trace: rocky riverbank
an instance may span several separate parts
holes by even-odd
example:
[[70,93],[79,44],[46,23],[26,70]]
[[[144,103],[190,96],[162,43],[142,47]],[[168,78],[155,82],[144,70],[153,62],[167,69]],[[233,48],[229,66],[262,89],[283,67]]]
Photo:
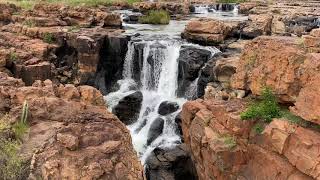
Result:
[[[285,180],[306,179],[319,179],[320,145],[319,117],[320,101],[318,97],[320,84],[318,76],[320,57],[320,2],[311,1],[277,1],[271,2],[255,1],[236,4],[196,1],[140,2],[129,5],[120,3],[118,7],[99,7],[71,6],[41,3],[28,11],[12,4],[0,4],[0,163],[0,171],[5,179],[81,179],[185,179],[247,179]],[[288,114],[270,118],[267,122],[261,119],[243,120],[243,113],[255,103],[260,101],[267,87],[276,99],[276,106]],[[122,23],[123,16],[111,10],[129,8],[141,12],[140,17],[152,10],[165,10],[176,20],[164,26],[139,24],[137,16],[133,22]],[[3,165],[10,168],[12,164],[20,170],[14,175],[2,169]],[[125,28],[136,28],[129,23],[133,23],[142,30],[130,34]],[[109,102],[112,113],[106,109]],[[200,7],[204,12],[195,11]],[[185,24],[185,29],[180,31]]]

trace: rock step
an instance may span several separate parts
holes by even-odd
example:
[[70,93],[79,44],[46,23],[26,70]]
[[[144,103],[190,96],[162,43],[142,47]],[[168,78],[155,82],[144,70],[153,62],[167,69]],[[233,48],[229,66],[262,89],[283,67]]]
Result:
[[2,46],[8,48],[12,48],[20,50],[40,59],[46,59],[50,56],[50,52],[58,46],[51,44],[47,43],[42,40],[38,39],[31,39],[30,37],[22,35],[19,35],[15,33],[7,32],[0,32],[0,46]]

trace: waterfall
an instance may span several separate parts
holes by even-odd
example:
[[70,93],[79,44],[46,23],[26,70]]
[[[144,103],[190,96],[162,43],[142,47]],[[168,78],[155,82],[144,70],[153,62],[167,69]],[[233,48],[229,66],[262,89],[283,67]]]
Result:
[[196,98],[197,96],[197,90],[199,77],[195,79],[187,88],[185,95],[188,100],[191,100]]
[[[123,79],[118,81],[120,87],[118,91],[108,94],[105,98],[111,110],[114,107],[120,99],[134,92],[133,89],[138,89],[142,92],[143,96],[142,104],[138,118],[136,122],[130,125],[128,125],[132,138],[133,145],[143,163],[155,147],[171,147],[181,143],[181,139],[177,129],[175,119],[186,99],[177,98],[178,80],[178,70],[180,50],[181,46],[184,45],[181,41],[172,39],[164,40],[147,40],[149,39],[141,40],[137,41],[132,40],[128,44],[128,50],[125,59],[123,68]],[[148,135],[151,126],[154,122],[159,120],[159,118],[164,119],[163,129],[161,134],[149,144],[147,143],[148,139]],[[178,104],[180,109],[175,112],[165,116],[158,114],[158,111],[160,104],[165,101],[174,102]],[[197,94],[197,80],[192,83],[188,89],[190,96],[193,97]],[[196,45],[191,45],[195,47],[207,49],[213,54],[217,52],[216,50]],[[138,75],[136,69],[140,69]]]

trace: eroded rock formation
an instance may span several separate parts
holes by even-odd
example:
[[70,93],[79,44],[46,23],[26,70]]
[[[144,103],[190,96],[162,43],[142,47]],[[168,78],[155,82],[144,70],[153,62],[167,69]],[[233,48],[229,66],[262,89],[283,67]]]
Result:
[[233,100],[227,101],[211,99],[206,101],[201,100],[191,101],[186,103],[183,108],[181,116],[182,120],[182,128],[185,141],[191,149],[193,159],[200,179],[208,179],[212,178],[221,179],[261,179],[262,176],[266,179],[310,179],[319,177],[319,171],[317,165],[319,153],[317,150],[319,146],[318,140],[320,135],[319,132],[291,124],[285,119],[274,119],[272,123],[268,125],[261,135],[256,135],[252,129],[255,121],[245,121],[241,120],[239,114],[245,108],[246,102],[243,100]]
[[29,178],[34,179],[42,178],[47,179],[61,179],[65,178],[86,179],[98,178],[111,179],[143,179],[142,168],[133,149],[129,132],[116,116],[107,111],[101,93],[91,86],[55,85],[49,80],[43,82],[37,81],[31,86],[26,87],[22,81],[8,76],[4,73],[0,73],[1,81],[0,85],[1,113],[9,113],[13,123],[19,120],[23,101],[27,101],[29,106],[28,124],[30,125],[29,131],[26,135],[21,148],[21,155],[26,159],[31,161],[29,166],[30,172]]

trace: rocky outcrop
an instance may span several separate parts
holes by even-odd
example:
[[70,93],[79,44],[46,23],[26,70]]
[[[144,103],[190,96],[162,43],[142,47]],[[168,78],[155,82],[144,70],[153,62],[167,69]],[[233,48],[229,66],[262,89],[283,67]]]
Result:
[[179,61],[178,68],[178,95],[180,96],[184,96],[188,88],[192,82],[196,80],[199,76],[199,72],[206,62],[208,62],[211,57],[211,52],[205,49],[201,49],[197,47],[191,46],[182,46],[180,50],[180,54],[178,60]]
[[185,144],[181,144],[176,146],[172,148],[164,148],[166,149],[158,148],[154,149],[150,156],[147,158],[146,162],[148,165],[146,169],[146,175],[148,179],[153,180],[159,180],[163,179],[170,180],[180,179],[189,180],[193,180],[198,179],[192,161],[190,157],[188,148]]
[[112,111],[121,121],[127,125],[133,123],[137,120],[142,104],[143,96],[141,92],[139,91],[138,91],[124,97],[124,98],[120,100],[118,104],[114,107]]
[[272,23],[273,16],[269,14],[265,14],[263,15],[249,15],[248,20],[248,21],[245,26],[241,31],[241,37],[246,38],[254,38],[263,35],[271,35],[271,31]]
[[208,179],[212,178],[219,179],[259,179],[263,177],[266,179],[277,179],[281,180],[292,179],[310,179],[319,177],[317,168],[319,152],[317,151],[319,144],[316,139],[320,134],[316,131],[291,124],[285,119],[274,119],[272,123],[267,126],[261,135],[255,133],[252,129],[254,125],[255,121],[241,121],[239,113],[243,111],[246,106],[246,101],[237,99],[228,101],[212,99],[204,100],[199,100],[187,102],[184,106],[181,114],[183,135],[186,143],[190,148],[195,165],[198,173],[199,179]]
[[139,11],[145,14],[146,13],[149,11],[154,10],[163,10],[168,11],[171,15],[182,14],[188,14],[189,12],[189,8],[187,3],[175,2],[136,2],[138,3],[134,3],[133,8],[137,11]]
[[124,125],[116,117],[106,110],[103,101],[101,93],[92,87],[86,86],[80,86],[76,88],[72,85],[55,85],[49,79],[43,82],[37,81],[31,86],[25,87],[23,81],[9,77],[5,73],[0,73],[1,82],[0,85],[0,111],[9,113],[12,123],[20,119],[21,110],[23,101],[27,101],[29,109],[28,123],[30,128],[23,141],[21,149],[21,156],[30,162],[29,167],[30,171],[29,178],[32,179],[61,179],[65,178],[86,179],[143,179],[142,168],[139,162],[131,144],[130,134]]
[[159,114],[164,116],[172,113],[178,110],[179,109],[179,105],[175,102],[163,101],[165,102],[162,102],[159,106],[158,112]]
[[13,4],[0,4],[0,26],[2,26],[8,24],[12,21],[12,15],[16,12],[20,10],[20,8],[19,8]]
[[[232,78],[232,86],[238,89],[249,90],[254,94],[260,95],[264,87],[268,87],[272,88],[274,93],[283,101],[288,102],[294,102],[301,88],[307,81],[301,81],[300,78],[299,67],[304,63],[306,54],[300,43],[299,39],[290,37],[269,37],[263,36],[255,39],[251,43],[247,44],[242,54],[236,70],[237,71]],[[303,71],[307,75],[310,71]]]
[[[51,79],[65,84],[69,83],[78,84],[89,84],[93,86],[98,64],[101,60],[105,63],[114,60],[108,56],[115,56],[107,50],[118,47],[115,39],[126,39],[118,35],[122,32],[116,30],[121,27],[121,19],[119,15],[106,12],[104,10],[79,7],[67,7],[60,5],[37,4],[32,10],[26,11],[21,10],[13,16],[10,24],[1,27],[0,35],[1,37],[0,46],[2,50],[0,56],[5,59],[0,66],[8,69],[13,72],[14,76],[18,78],[22,78],[27,85],[31,85],[36,80],[40,80]],[[124,62],[116,58],[117,62],[122,65]],[[113,70],[112,73],[120,73]],[[123,47],[123,52],[127,49]]]
[[313,44],[310,39],[317,39],[317,33],[318,29],[314,29],[311,34],[302,38],[282,37],[261,37],[257,38],[247,45],[241,56],[239,63],[236,69],[236,73],[232,76],[231,84],[233,88],[251,91],[255,95],[260,95],[264,87],[270,87],[282,102],[294,104],[296,106],[291,108],[292,112],[311,122],[320,123],[319,119],[318,108],[320,100],[314,95],[318,93],[318,71],[320,59],[319,53],[308,53],[314,51],[317,47],[317,45]]
[[150,126],[149,131],[147,137],[147,145],[149,145],[159,136],[163,133],[164,124],[164,122],[165,124],[164,119],[163,119],[159,117],[154,120]]
[[194,19],[189,22],[181,36],[189,41],[201,44],[208,45],[216,45],[220,43],[225,42],[224,41],[228,35],[229,36],[233,30],[234,29],[235,29],[238,24],[229,22],[229,23],[224,22],[217,20],[211,19],[201,18],[199,19]]

